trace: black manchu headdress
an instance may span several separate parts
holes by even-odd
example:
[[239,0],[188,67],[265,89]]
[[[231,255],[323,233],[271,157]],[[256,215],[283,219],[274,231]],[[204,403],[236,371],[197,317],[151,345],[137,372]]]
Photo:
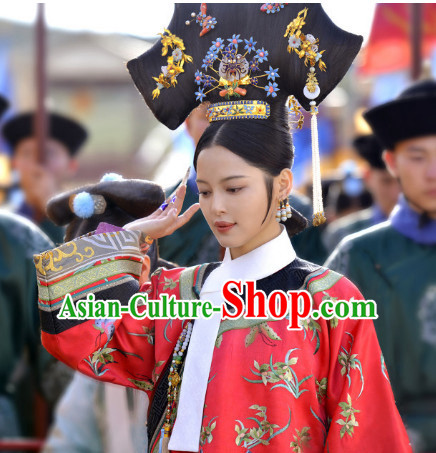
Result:
[[[361,46],[362,37],[343,31],[332,22],[319,4],[278,4],[269,8],[257,4],[231,3],[213,4],[176,4],[173,19],[161,35],[161,40],[141,56],[128,62],[127,67],[137,87],[157,119],[171,129],[177,128],[200,102],[207,101],[211,103],[208,110],[209,121],[252,119],[268,119],[275,102],[289,102],[289,107],[297,116],[296,124],[301,124],[300,106],[311,112],[314,188],[314,223],[318,224],[324,221],[322,202],[316,116],[318,112],[317,105],[328,95],[344,76]],[[190,18],[194,18],[199,27],[192,24]]]

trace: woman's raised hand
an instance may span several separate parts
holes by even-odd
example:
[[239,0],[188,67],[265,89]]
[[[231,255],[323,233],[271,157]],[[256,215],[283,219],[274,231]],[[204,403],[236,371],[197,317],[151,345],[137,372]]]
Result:
[[152,238],[157,239],[171,234],[176,230],[188,222],[194,214],[199,210],[199,203],[192,204],[182,215],[179,215],[181,210],[186,192],[186,184],[182,183],[172,195],[168,198],[164,204],[149,216],[136,220],[125,225],[123,229],[141,231]]

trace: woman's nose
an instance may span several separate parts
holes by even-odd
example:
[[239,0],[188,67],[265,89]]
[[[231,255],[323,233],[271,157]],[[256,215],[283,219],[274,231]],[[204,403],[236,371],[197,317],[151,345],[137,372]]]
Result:
[[225,206],[224,197],[219,194],[215,194],[213,195],[212,204],[212,208],[215,214],[220,214],[226,211]]

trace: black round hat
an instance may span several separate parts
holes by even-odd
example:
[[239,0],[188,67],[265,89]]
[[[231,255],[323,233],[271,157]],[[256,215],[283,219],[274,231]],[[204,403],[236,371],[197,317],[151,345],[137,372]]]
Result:
[[412,84],[406,89],[394,100],[380,105],[373,108],[364,113],[364,117],[371,127],[384,149],[394,150],[396,144],[401,141],[418,137],[436,134],[436,122],[434,116],[436,109],[436,81],[429,79]]
[[99,223],[104,222],[120,227],[132,221],[151,214],[165,201],[165,195],[161,186],[150,181],[135,179],[123,179],[120,175],[110,174],[104,176],[100,182],[83,186],[56,196],[47,202],[47,215],[54,223],[60,226],[67,225],[65,242],[96,229]]
[[4,112],[9,106],[9,101],[8,103],[7,99],[0,95],[0,117],[2,116]]
[[386,169],[385,163],[382,158],[383,148],[380,144],[377,138],[372,134],[367,134],[358,136],[353,140],[353,145],[356,150],[361,157],[367,161],[372,168],[381,169]]
[[[64,145],[72,156],[76,154],[85,141],[88,135],[86,129],[76,121],[61,114],[51,112],[46,116],[49,124],[48,131],[49,137],[55,139]],[[34,136],[34,130],[35,112],[28,112],[14,116],[5,123],[2,130],[3,136],[13,150],[21,140]]]

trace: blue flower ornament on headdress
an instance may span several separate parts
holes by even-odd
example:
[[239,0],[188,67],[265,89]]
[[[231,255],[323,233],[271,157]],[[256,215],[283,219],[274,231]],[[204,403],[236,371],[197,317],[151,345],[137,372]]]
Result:
[[[276,97],[279,90],[276,80],[280,77],[278,68],[276,69],[267,64],[268,60],[268,51],[261,47],[256,48],[257,43],[253,37],[246,39],[241,39],[239,34],[233,34],[232,38],[223,39],[219,37],[214,40],[202,62],[201,70],[197,70],[194,76],[194,82],[199,86],[195,94],[198,101],[202,102],[211,91],[219,89],[219,96],[228,101],[238,99],[237,105],[231,102],[214,103],[208,111],[210,121],[241,118],[252,119],[267,118],[270,112],[269,105],[265,102],[254,100],[238,100],[247,94],[246,86],[251,85],[265,91],[265,97]],[[261,65],[267,67],[267,70],[260,70]]]

